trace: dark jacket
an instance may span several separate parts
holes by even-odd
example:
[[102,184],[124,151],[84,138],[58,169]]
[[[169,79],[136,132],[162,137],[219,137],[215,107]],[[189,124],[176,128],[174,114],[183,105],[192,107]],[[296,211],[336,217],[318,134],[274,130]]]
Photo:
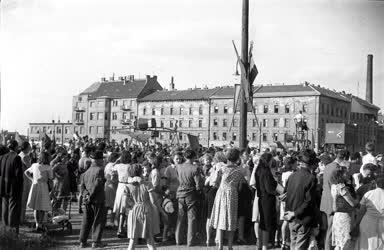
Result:
[[285,211],[292,211],[296,214],[294,219],[300,224],[305,225],[312,225],[315,223],[318,216],[318,212],[319,210],[316,204],[316,185],[317,181],[314,175],[310,173],[309,169],[302,168],[295,172],[289,177],[285,188],[286,194],[286,204]]
[[4,155],[0,156],[0,197],[6,197],[13,196],[11,197],[21,198],[23,190],[23,173],[22,162],[20,156],[18,156],[16,152],[12,151]]
[[83,197],[85,203],[100,204],[105,203],[105,198],[104,185],[106,180],[104,176],[104,172],[102,168],[97,166],[92,165],[81,177],[81,183],[80,190]]
[[189,195],[194,194],[198,191],[202,190],[203,183],[202,178],[202,174],[199,168],[195,165],[189,163],[185,163],[177,166],[176,170],[178,175],[179,182],[179,186],[177,192],[177,198],[185,197]]
[[276,189],[277,185],[277,183],[273,176],[269,167],[267,168],[260,167],[256,169],[256,185],[257,193],[258,197],[265,197],[269,196],[274,197],[277,195]]

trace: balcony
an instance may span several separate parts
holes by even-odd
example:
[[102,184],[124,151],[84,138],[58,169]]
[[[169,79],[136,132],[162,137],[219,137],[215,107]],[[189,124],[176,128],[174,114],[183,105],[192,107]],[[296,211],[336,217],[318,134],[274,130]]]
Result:
[[75,124],[78,125],[83,125],[84,124],[84,120],[75,120]]
[[85,108],[83,107],[74,107],[74,111],[77,112],[85,112]]
[[131,125],[131,120],[129,119],[122,119],[121,122],[122,125]]
[[121,108],[121,110],[126,111],[131,111],[131,106],[126,105],[122,105]]

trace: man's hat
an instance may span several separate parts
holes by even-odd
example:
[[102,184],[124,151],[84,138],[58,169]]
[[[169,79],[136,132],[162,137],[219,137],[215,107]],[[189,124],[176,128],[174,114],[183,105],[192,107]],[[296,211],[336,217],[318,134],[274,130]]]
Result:
[[103,151],[97,150],[93,153],[92,153],[90,157],[95,160],[103,159]]

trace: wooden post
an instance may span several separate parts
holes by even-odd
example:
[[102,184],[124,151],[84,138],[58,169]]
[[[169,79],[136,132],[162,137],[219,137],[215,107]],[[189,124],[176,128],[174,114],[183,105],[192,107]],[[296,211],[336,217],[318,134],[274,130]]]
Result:
[[249,12],[249,0],[243,0],[242,5],[242,24],[241,55],[241,59],[244,64],[245,68],[245,72],[243,71],[240,73],[242,74],[241,81],[241,85],[242,87],[240,91],[240,113],[239,136],[239,145],[240,149],[245,149],[247,146],[247,101],[245,97],[245,92],[244,90],[249,88],[246,88],[246,84],[249,84],[247,78],[248,80],[248,73],[249,69],[248,60],[248,34]]

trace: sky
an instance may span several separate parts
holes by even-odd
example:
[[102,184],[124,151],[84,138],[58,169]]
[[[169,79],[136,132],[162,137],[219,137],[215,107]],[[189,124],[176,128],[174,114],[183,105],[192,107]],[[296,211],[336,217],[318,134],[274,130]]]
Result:
[[[235,0],[80,0],[8,0],[1,2],[0,62],[1,70],[1,129],[16,130],[26,134],[29,122],[48,122],[54,119],[64,121],[71,120],[72,97],[103,77],[130,75],[143,78],[147,75],[157,75],[159,83],[168,88],[171,76],[175,76],[176,89],[233,85],[236,81],[234,76],[236,59],[231,40],[234,40],[240,51],[241,31],[241,0]],[[297,84],[307,81],[311,83],[365,97],[367,54],[373,54],[374,103],[384,109],[384,28],[384,1],[350,0],[314,1],[250,0],[249,38],[254,44],[253,52],[259,72],[255,84]]]

